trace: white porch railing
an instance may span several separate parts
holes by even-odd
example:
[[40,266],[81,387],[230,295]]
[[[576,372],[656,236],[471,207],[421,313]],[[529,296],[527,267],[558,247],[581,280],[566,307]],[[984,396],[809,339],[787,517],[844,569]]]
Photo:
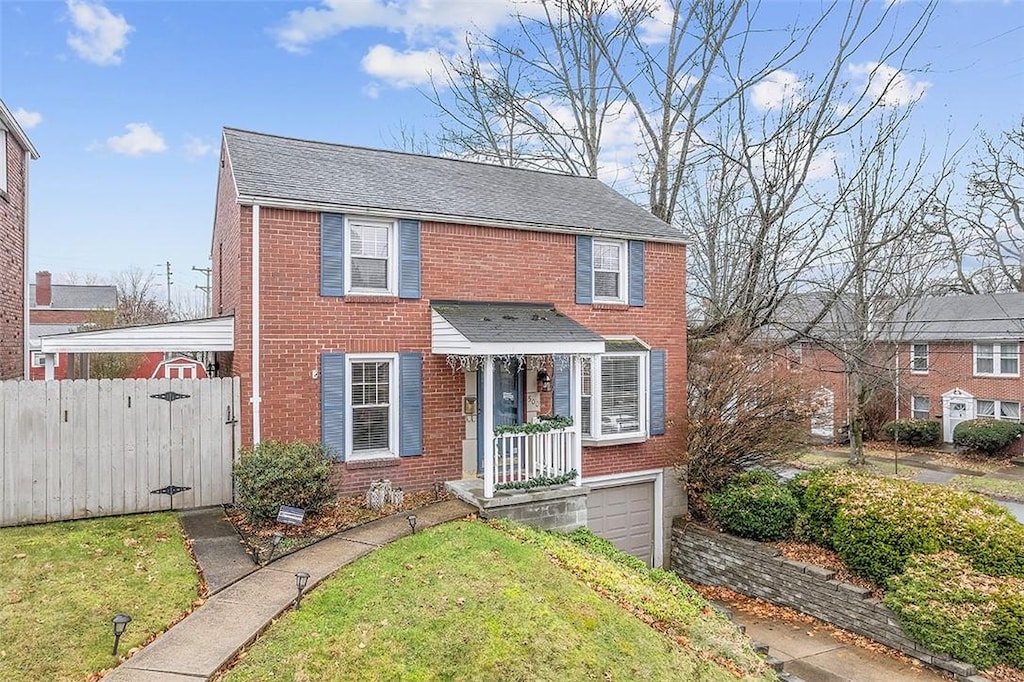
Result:
[[493,437],[493,485],[484,487],[493,490],[507,484],[524,482],[540,478],[556,478],[575,470],[577,475],[572,482],[578,486],[580,467],[580,450],[579,435],[576,429],[571,427],[538,433],[506,433]]

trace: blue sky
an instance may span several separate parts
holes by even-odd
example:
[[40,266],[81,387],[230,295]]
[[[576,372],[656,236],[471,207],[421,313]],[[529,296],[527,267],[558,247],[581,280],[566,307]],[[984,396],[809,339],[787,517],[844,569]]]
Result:
[[[394,146],[393,136],[401,125],[428,132],[437,126],[433,111],[418,89],[438,53],[454,50],[471,21],[485,30],[501,30],[509,11],[508,0],[345,0],[293,2],[28,2],[0,1],[0,97],[16,112],[43,157],[32,166],[30,269],[109,275],[135,265],[162,275],[162,262],[171,261],[178,292],[190,291],[203,280],[190,267],[207,267],[220,131],[222,125],[369,146]],[[1024,2],[943,1],[916,54],[915,65],[928,70],[907,75],[907,88],[923,95],[914,121],[936,144],[969,142],[979,129],[995,133],[1010,126],[1024,111]],[[819,4],[780,0],[763,0],[763,21],[776,25],[813,15]]]

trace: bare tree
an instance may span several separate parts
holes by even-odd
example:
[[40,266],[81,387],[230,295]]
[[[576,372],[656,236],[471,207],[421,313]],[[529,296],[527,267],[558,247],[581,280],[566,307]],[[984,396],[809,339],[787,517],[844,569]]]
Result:
[[135,265],[115,276],[114,283],[117,288],[117,312],[114,324],[119,327],[164,322],[169,318],[169,310],[157,300],[157,292],[159,288],[152,273],[146,272]]

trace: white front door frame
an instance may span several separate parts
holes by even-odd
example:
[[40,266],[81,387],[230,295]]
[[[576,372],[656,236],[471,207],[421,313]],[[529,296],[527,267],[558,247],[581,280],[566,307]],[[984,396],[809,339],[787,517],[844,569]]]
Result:
[[947,443],[953,443],[953,432],[957,424],[975,418],[975,407],[974,396],[959,388],[954,389],[942,395],[943,414],[943,440]]

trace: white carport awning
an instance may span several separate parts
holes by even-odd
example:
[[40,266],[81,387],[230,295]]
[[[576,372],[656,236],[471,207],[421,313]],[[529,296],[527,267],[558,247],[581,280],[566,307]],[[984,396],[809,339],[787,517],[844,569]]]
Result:
[[39,349],[43,354],[61,353],[149,352],[234,351],[234,316],[220,317],[127,327],[85,331],[41,336],[39,340]]

